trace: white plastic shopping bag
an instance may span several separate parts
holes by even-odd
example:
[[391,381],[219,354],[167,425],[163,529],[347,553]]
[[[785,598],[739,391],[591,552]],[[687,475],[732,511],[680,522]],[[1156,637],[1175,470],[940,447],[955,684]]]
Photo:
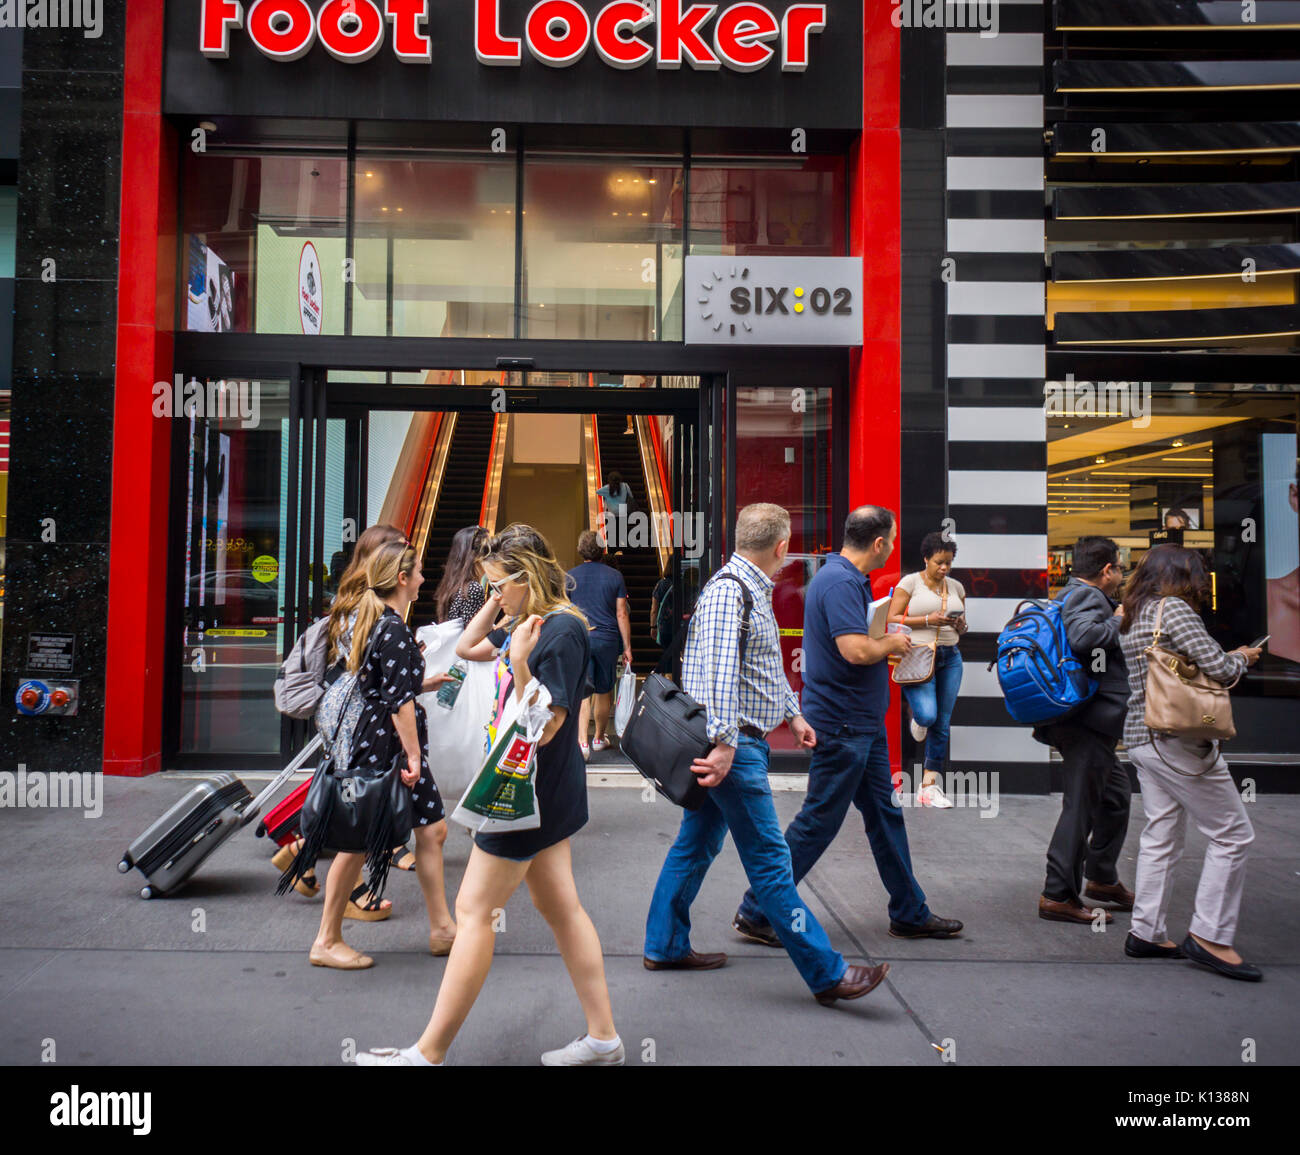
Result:
[[[482,765],[487,741],[487,725],[493,718],[494,662],[467,662],[466,675],[450,711],[437,704],[437,691],[421,694],[418,699],[426,711],[428,741],[427,754],[432,774],[444,799],[460,796]],[[425,676],[445,672],[456,662],[455,647],[463,632],[463,623],[454,621],[422,627],[416,633],[417,641],[424,644]]]
[[636,676],[630,665],[626,665],[617,685],[614,718],[614,727],[617,734],[621,739],[628,722],[631,718],[637,694],[637,683]]
[[552,718],[550,692],[537,679],[531,679],[525,688],[522,699],[512,693],[508,696],[496,729],[496,737],[480,768],[451,815],[451,819],[479,832],[498,832],[533,829],[540,826],[541,818],[536,796],[534,780],[538,742],[547,723]]

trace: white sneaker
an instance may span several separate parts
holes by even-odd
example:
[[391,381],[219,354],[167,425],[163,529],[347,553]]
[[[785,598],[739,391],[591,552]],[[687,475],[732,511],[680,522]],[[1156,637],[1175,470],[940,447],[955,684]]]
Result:
[[928,731],[928,727],[920,726],[913,718],[909,724],[911,734],[916,742],[920,743],[925,741]]
[[624,1065],[625,1057],[625,1048],[621,1041],[615,1050],[606,1054],[599,1053],[590,1046],[587,1041],[588,1036],[583,1035],[561,1049],[546,1052],[541,1055],[541,1064],[552,1066],[597,1066],[601,1065],[618,1066]]
[[609,738],[594,738],[591,744],[591,750],[594,752],[599,752],[610,748],[611,744]]
[[585,762],[589,759],[590,751],[589,744],[580,742],[580,752]]
[[953,808],[954,804],[945,794],[941,787],[936,784],[923,787],[918,798],[920,805],[938,808]]
[[396,1048],[375,1048],[368,1051],[358,1053],[354,1059],[357,1066],[416,1066],[413,1060]]

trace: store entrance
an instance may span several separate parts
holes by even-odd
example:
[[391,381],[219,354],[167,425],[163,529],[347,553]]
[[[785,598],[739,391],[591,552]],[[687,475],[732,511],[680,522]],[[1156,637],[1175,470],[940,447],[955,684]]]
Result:
[[[649,671],[662,655],[651,610],[671,601],[670,613],[686,612],[702,577],[718,565],[723,502],[711,499],[722,446],[714,443],[712,410],[723,383],[711,377],[658,377],[596,371],[536,372],[523,369],[444,369],[415,372],[338,370],[304,366],[289,392],[287,412],[260,436],[279,435],[261,456],[282,461],[277,541],[257,544],[257,550],[280,559],[275,577],[255,590],[263,595],[258,624],[245,623],[246,609],[229,581],[199,580],[185,610],[183,646],[204,656],[180,666],[179,755],[218,748],[236,734],[244,744],[241,765],[284,757],[304,740],[309,727],[276,716],[269,693],[279,658],[308,623],[326,612],[361,532],[371,523],[391,523],[404,531],[421,554],[426,582],[409,618],[413,629],[438,619],[435,594],[454,534],[463,527],[481,525],[494,533],[514,521],[532,524],[546,536],[565,570],[578,564],[577,537],[590,528],[609,540],[606,562],[623,572],[631,611],[634,663],[639,674]],[[241,474],[239,433],[217,443],[234,477]],[[621,517],[605,495],[615,474],[632,496]]]

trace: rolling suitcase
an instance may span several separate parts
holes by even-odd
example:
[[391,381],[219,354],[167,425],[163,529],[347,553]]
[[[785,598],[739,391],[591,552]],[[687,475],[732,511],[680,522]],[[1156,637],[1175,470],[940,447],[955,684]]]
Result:
[[240,778],[230,774],[220,774],[194,787],[130,844],[117,869],[125,874],[135,867],[145,876],[146,884],[140,891],[140,897],[146,899],[171,893],[182,885],[204,861],[238,830],[255,819],[263,806],[321,747],[318,734],[275,778],[255,799]]
[[255,832],[258,837],[269,836],[279,847],[283,847],[300,837],[300,820],[301,812],[310,784],[310,780],[299,785],[282,800],[268,811],[265,818],[259,822]]

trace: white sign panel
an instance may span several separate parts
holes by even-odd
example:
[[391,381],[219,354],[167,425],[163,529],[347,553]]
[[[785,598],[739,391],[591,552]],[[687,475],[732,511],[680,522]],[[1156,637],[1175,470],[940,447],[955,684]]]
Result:
[[853,346],[862,344],[862,259],[855,257],[780,257],[688,256],[685,261],[685,343],[690,344]]
[[298,284],[298,308],[303,334],[320,335],[323,323],[323,284],[318,257],[312,242],[305,242],[301,251]]

